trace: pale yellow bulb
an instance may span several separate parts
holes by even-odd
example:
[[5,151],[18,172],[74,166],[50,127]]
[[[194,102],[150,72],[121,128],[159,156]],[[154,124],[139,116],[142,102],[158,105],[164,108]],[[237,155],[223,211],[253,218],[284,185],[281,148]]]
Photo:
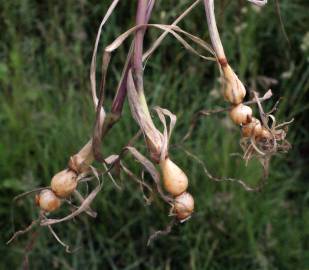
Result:
[[174,210],[176,215],[179,220],[182,220],[187,218],[191,216],[193,212],[194,208],[194,200],[191,194],[187,192],[185,192],[175,198],[174,205]]
[[241,125],[245,125],[251,122],[252,120],[252,109],[248,106],[242,104],[238,104],[240,105],[237,105],[233,108],[230,111],[230,116],[234,123],[238,125],[243,124]]
[[262,127],[262,130],[259,136],[258,135],[258,139],[262,139],[269,140],[273,139],[273,137],[270,131],[264,127]]
[[163,183],[166,190],[166,191],[175,196],[176,196],[182,193],[187,189],[188,185],[188,179],[185,173],[172,161],[168,158],[160,162],[160,164],[163,176]]
[[44,190],[43,190],[37,195],[36,196],[35,201],[36,199],[36,204],[43,210],[47,212],[52,212],[56,210],[60,207],[61,203],[61,201],[54,193],[54,192],[48,189]]
[[76,189],[77,185],[77,175],[74,171],[67,169],[62,171],[61,171],[54,176],[51,181],[51,188],[56,195],[62,198],[67,197],[72,194],[72,192]]
[[223,70],[225,81],[225,85],[224,96],[230,103],[235,104],[240,104],[243,100],[246,94],[246,90],[243,84],[229,65],[228,65],[223,68]]
[[251,122],[247,124],[242,127],[242,133],[243,137],[257,137],[261,135],[262,131],[262,127],[261,122],[257,119],[253,117]]

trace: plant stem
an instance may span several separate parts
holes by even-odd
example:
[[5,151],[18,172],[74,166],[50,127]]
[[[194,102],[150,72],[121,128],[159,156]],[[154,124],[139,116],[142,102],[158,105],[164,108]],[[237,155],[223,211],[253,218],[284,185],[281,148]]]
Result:
[[[133,69],[135,74],[139,76],[140,74],[142,77],[143,70],[142,63],[143,45],[144,33],[145,33],[144,29],[141,28],[136,31],[134,42],[134,48],[133,65]],[[147,9],[147,0],[138,0],[138,4],[136,18],[136,25],[138,26],[144,24],[145,24]],[[138,90],[139,92],[139,88],[137,88]]]
[[[143,67],[142,62],[143,52],[143,48],[145,29],[139,28],[136,32],[134,40],[134,49],[132,63],[132,73],[139,99],[139,102],[146,116],[151,123],[152,121],[146,100],[144,93],[143,82]],[[147,7],[147,0],[138,0],[138,4],[136,18],[136,26],[142,25],[146,23]]]
[[222,43],[220,37],[217,26],[215,17],[214,8],[214,0],[204,0],[204,3],[207,20],[210,36],[212,44],[217,56],[219,63],[223,66],[227,65],[227,61]]
[[[129,51],[125,65],[123,69],[122,76],[118,86],[117,91],[112,104],[111,113],[107,114],[105,118],[97,122],[98,128],[95,128],[96,131],[100,130],[102,132],[94,137],[98,139],[104,137],[106,134],[120,118],[123,107],[124,102],[126,98],[127,92],[127,80],[128,72],[131,67],[131,61],[133,54],[133,43]],[[101,144],[98,141],[91,139],[85,145],[75,156],[79,156],[81,163],[82,161],[90,165],[95,158],[102,160],[102,156],[98,153],[95,152],[97,148],[92,146]],[[150,18],[151,14],[155,1],[156,0],[150,0],[148,4],[147,9],[145,13],[145,17],[141,23],[142,24],[147,24]],[[103,75],[100,84],[100,90],[101,90],[105,83],[105,79]],[[137,13],[139,13],[139,5],[137,8]],[[101,104],[102,106],[103,97],[101,97]],[[141,30],[145,33],[145,28]],[[102,92],[100,91],[100,95],[104,94]]]
[[[114,114],[120,115],[122,111],[123,105],[126,97],[127,91],[127,82],[128,72],[131,67],[132,67],[131,62],[132,60],[134,41],[131,45],[130,50],[128,54],[125,66],[123,69],[121,79],[118,85],[117,91],[113,101],[112,106],[111,112]],[[147,24],[150,18],[151,14],[155,1],[156,0],[150,0],[148,4],[146,15],[145,24]],[[145,32],[146,28],[142,30]]]

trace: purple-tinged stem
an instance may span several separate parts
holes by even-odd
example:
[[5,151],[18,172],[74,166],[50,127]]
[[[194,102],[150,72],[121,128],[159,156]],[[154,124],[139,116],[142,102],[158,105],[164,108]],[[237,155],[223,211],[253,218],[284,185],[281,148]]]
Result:
[[[138,75],[142,74],[143,70],[142,64],[143,44],[144,35],[145,31],[141,28],[136,31],[134,42],[133,66],[134,72]],[[138,5],[136,17],[136,26],[141,25],[145,23],[147,11],[147,0],[138,0]]]
[[[127,78],[129,69],[132,67],[131,62],[132,61],[133,49],[130,49],[130,52],[128,53],[127,60],[126,64],[123,70],[123,74],[119,83],[118,89],[113,101],[112,106],[111,112],[115,114],[120,114],[122,110],[124,102],[126,97],[127,91]],[[150,18],[151,14],[155,1],[156,0],[150,0],[148,3],[148,7],[147,7],[145,23],[143,24],[147,24]],[[143,29],[144,33],[146,29]]]

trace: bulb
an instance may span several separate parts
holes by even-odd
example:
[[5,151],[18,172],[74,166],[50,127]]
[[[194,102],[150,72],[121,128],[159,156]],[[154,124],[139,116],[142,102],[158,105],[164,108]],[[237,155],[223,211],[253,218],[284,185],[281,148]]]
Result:
[[241,104],[237,105],[230,111],[230,116],[234,123],[238,125],[243,124],[241,125],[245,125],[251,122],[252,118],[252,109],[248,106]]
[[58,173],[52,178],[51,183],[51,188],[56,195],[62,198],[67,197],[76,189],[77,185],[77,175],[74,171],[67,169]]
[[176,215],[179,220],[182,220],[187,218],[190,217],[194,209],[194,200],[191,194],[187,192],[185,192],[175,198],[174,205],[174,210]]
[[242,133],[243,137],[253,137],[251,136],[257,137],[261,135],[262,131],[262,127],[261,122],[257,119],[253,117],[251,122],[247,124],[242,127]]
[[35,198],[36,204],[43,210],[47,212],[52,212],[56,210],[60,207],[61,203],[60,199],[54,194],[54,192],[48,189],[44,189],[46,190],[42,190]]
[[243,100],[246,94],[246,90],[243,84],[229,65],[225,66],[227,67],[223,67],[223,71],[226,82],[224,93],[224,97],[230,102],[235,105],[240,104]]
[[172,161],[168,158],[160,162],[160,164],[163,176],[163,183],[166,190],[167,191],[171,194],[175,196],[176,196],[182,193],[187,189],[188,185],[188,179],[185,173]]
[[273,137],[269,130],[264,127],[262,127],[262,130],[259,136],[257,137],[260,139],[264,139],[268,140],[266,139],[270,140],[274,138]]

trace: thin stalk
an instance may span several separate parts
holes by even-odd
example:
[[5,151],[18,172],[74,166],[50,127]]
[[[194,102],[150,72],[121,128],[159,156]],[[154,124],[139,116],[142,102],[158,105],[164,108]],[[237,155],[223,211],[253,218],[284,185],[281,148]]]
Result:
[[[155,50],[160,44],[162,41],[169,33],[168,31],[164,31],[155,42],[153,46],[144,53],[143,58],[143,62],[147,60],[148,58]],[[201,0],[197,0],[187,8],[171,25],[175,26],[185,17],[199,4]]]
[[[134,73],[137,75],[142,76],[143,70],[142,63],[143,45],[144,35],[145,31],[141,28],[136,31],[134,43],[133,67]],[[136,24],[137,26],[145,24],[146,19],[147,7],[147,0],[139,0],[138,3],[136,18]],[[138,91],[141,89],[137,87]]]
[[[127,82],[128,72],[131,67],[131,63],[132,59],[134,42],[132,42],[127,58],[126,63],[123,69],[121,78],[117,88],[117,91],[113,101],[112,106],[111,112],[114,114],[120,115],[122,111],[123,105],[126,97],[127,91]],[[145,23],[147,24],[149,21],[155,1],[156,0],[150,0],[148,4]],[[144,32],[147,29],[143,29]]]
[[[106,118],[100,118],[100,126],[103,126],[102,129],[101,137],[104,137],[105,135],[120,118],[124,102],[126,98],[127,94],[127,82],[128,72],[132,66],[132,57],[134,49],[134,41],[133,41],[129,52],[127,58],[126,63],[123,69],[121,78],[118,85],[116,93],[112,104],[111,113],[106,114]],[[73,160],[78,160],[87,164],[91,164],[94,159],[94,156],[92,150],[93,145],[93,141],[91,138],[85,145],[76,155],[72,156]],[[162,40],[169,32],[168,30],[165,30],[163,34],[158,38],[154,44],[148,51],[144,53],[142,61],[145,62],[150,55],[159,45]],[[175,25],[179,22],[193,10],[201,0],[197,0],[176,19],[171,25]],[[146,15],[146,20],[144,24],[147,24],[150,18],[153,7],[155,3],[155,0],[149,0]],[[144,95],[143,94],[142,103],[144,108],[144,112],[148,112],[149,119],[150,116]],[[140,28],[145,32],[147,27]],[[100,86],[104,85],[101,81]]]
[[[101,162],[104,162],[104,158],[100,151],[100,144],[102,139],[106,134],[120,118],[123,106],[126,96],[126,87],[122,84],[127,81],[128,71],[131,65],[129,59],[133,60],[132,64],[138,75],[139,80],[137,80],[139,87],[138,89],[142,89],[143,85],[142,79],[143,75],[142,63],[139,64],[139,56],[142,60],[143,46],[143,40],[145,29],[141,28],[137,30],[136,35],[134,41],[134,55],[131,46],[123,72],[119,88],[117,89],[116,96],[114,100],[112,105],[112,109],[111,113],[106,116],[103,126],[99,125],[100,121],[98,120],[99,115],[97,111],[97,118],[93,136],[92,145],[92,150],[94,154],[95,159]],[[140,0],[138,3],[136,15],[136,24],[141,25],[145,24],[149,20],[150,16],[154,3],[154,1]],[[102,76],[101,85],[103,86],[100,90],[100,95],[99,102],[102,106],[104,91],[104,87],[106,72],[105,68],[107,67],[110,58],[110,54],[105,54],[103,61]],[[151,116],[148,110],[147,110],[149,117]],[[137,54],[137,57],[134,56]]]
[[222,43],[220,37],[217,26],[215,17],[214,8],[214,0],[204,0],[204,4],[206,15],[209,31],[212,44],[217,56],[219,63],[223,66],[227,64],[227,61]]
[[[142,62],[143,52],[143,48],[145,29],[139,28],[136,32],[134,42],[134,49],[132,63],[132,73],[134,80],[136,89],[138,93],[140,104],[147,118],[152,122],[150,114],[144,93],[143,82],[143,66]],[[147,7],[147,0],[138,0],[138,4],[136,18],[136,26],[142,25],[146,23]]]
[[[96,132],[101,131],[101,134],[96,134],[95,138],[103,137],[112,127],[120,118],[124,102],[127,94],[126,84],[128,72],[131,66],[131,61],[133,53],[133,43],[132,43],[123,71],[121,79],[119,83],[115,97],[112,104],[111,113],[106,115],[106,117],[99,117],[100,121],[96,121]],[[94,144],[99,146],[100,142],[90,139],[81,149],[77,154],[73,155],[70,159],[69,168],[78,168],[82,163],[87,164],[91,164],[95,158],[95,156],[101,160],[103,158],[100,154],[93,151]],[[99,39],[102,27],[113,10],[117,6],[118,1],[114,1],[108,12],[108,15],[105,16],[100,26],[98,35],[97,35],[95,47],[92,59],[91,70],[91,76],[92,90],[95,89],[95,72],[96,54],[98,46]],[[150,0],[147,6],[146,15],[146,19],[145,23],[148,23],[155,1],[156,0]],[[97,108],[102,106],[103,96],[100,103],[96,95],[93,93],[94,102]],[[100,84],[100,90],[102,90],[104,86],[105,82],[105,76],[103,71],[102,74],[102,78]],[[104,94],[103,91],[99,91],[101,96]]]

